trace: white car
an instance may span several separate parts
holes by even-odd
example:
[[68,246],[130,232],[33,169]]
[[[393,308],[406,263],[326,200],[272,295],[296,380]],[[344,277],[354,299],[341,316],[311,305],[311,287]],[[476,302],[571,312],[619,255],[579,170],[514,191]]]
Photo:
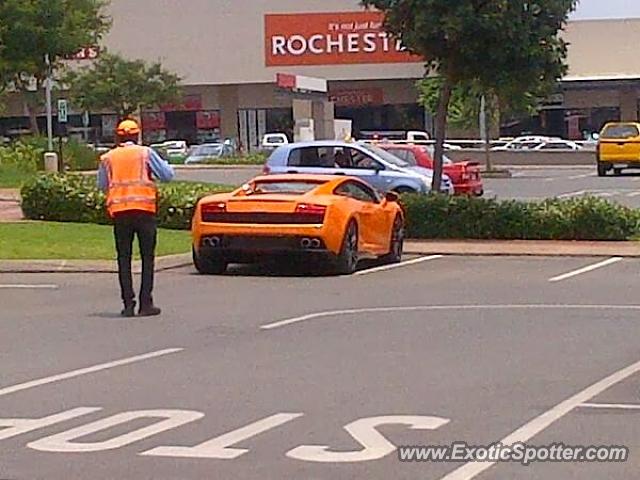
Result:
[[561,139],[552,137],[542,136],[523,136],[512,139],[505,144],[501,146],[494,147],[490,150],[495,151],[503,151],[526,150],[530,149],[534,146],[541,144],[539,143],[547,142],[553,140],[561,140]]
[[269,133],[264,135],[262,140],[261,145],[264,150],[272,150],[281,146],[289,143],[288,137],[283,133]]
[[528,149],[534,151],[552,151],[565,150],[576,151],[584,149],[582,146],[572,141],[552,139],[553,140],[544,141],[533,147]]

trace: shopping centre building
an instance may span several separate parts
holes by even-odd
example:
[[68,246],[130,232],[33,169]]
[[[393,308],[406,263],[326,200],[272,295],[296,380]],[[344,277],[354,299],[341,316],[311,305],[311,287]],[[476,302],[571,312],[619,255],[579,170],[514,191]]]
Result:
[[[358,0],[254,0],[243,2],[228,0],[136,0],[112,0],[108,11],[113,18],[113,26],[102,46],[132,59],[157,60],[183,78],[184,94],[181,104],[163,106],[143,113],[145,136],[150,141],[168,138],[186,139],[192,143],[220,137],[238,137],[244,145],[256,145],[260,136],[269,131],[293,132],[292,96],[276,85],[277,74],[296,74],[328,80],[328,98],[334,102],[336,118],[352,118],[355,131],[378,129],[429,129],[429,117],[417,103],[416,81],[424,75],[423,61],[410,55],[384,33],[380,13],[363,11]],[[569,70],[556,95],[549,99],[537,117],[502,125],[502,133],[514,135],[526,131],[551,134],[578,139],[587,131],[597,131],[606,120],[637,119],[640,90],[640,56],[636,52],[640,39],[640,19],[570,22],[564,35],[569,44]],[[71,104],[70,130],[87,133],[89,138],[109,140],[116,118],[108,112],[93,112],[84,115]],[[28,128],[29,122],[22,114],[19,101],[14,97],[0,122],[0,135],[11,135]],[[87,59],[74,62],[81,65],[92,60]]]

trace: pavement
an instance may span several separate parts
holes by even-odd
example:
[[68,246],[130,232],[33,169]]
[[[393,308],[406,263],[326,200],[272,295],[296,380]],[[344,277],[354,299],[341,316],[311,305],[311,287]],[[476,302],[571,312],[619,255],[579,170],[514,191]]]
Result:
[[[461,480],[633,479],[640,470],[640,432],[638,392],[640,388],[640,305],[637,300],[638,264],[637,258],[483,257],[453,255],[412,257],[391,269],[367,264],[355,276],[327,278],[296,273],[300,266],[236,268],[224,276],[198,276],[190,266],[166,271],[157,276],[156,300],[165,309],[161,318],[119,318],[118,289],[114,274],[0,274],[0,366],[0,478],[10,480],[126,479],[185,480],[206,478],[256,480],[272,479]],[[537,462],[527,467],[510,462],[400,462],[397,448],[407,445],[449,445],[456,441],[479,446],[499,441],[541,446],[562,442],[565,446],[614,445],[629,447],[627,462]]]
[[22,220],[23,214],[20,205],[20,195],[18,189],[0,189],[0,222],[14,222]]

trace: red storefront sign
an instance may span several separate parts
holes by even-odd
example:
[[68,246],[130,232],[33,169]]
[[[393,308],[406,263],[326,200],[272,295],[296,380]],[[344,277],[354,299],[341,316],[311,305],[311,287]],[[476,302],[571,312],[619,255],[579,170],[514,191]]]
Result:
[[368,11],[358,12],[285,14],[265,14],[265,54],[267,66],[322,65],[365,64],[424,62],[421,58],[406,51],[401,42],[392,38],[383,28],[384,16],[382,12]]
[[208,130],[220,128],[220,113],[217,111],[200,111],[196,113],[196,120],[197,128],[203,130]]
[[202,100],[201,95],[187,95],[182,98],[181,103],[177,104],[167,104],[160,107],[162,111],[166,112],[179,111],[197,111],[202,110]]
[[92,60],[97,59],[100,55],[100,46],[92,46],[86,47],[81,49],[76,53],[67,58],[69,60],[73,60],[77,61],[86,60]]
[[166,117],[164,112],[152,112],[148,113],[142,113],[142,124],[143,130],[148,131],[153,131],[162,130],[166,129]]
[[347,90],[331,92],[329,95],[329,100],[335,102],[336,106],[354,106],[377,105],[384,105],[384,93],[382,89],[376,88],[371,88],[369,89],[361,89]]

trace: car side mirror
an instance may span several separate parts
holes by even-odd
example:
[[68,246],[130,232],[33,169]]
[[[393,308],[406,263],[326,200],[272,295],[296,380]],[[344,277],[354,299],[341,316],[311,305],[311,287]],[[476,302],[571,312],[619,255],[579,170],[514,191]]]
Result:
[[385,198],[387,201],[393,203],[397,203],[400,199],[400,195],[395,192],[390,192],[392,191],[385,193]]
[[385,170],[384,166],[378,163],[376,163],[373,165],[373,169],[377,175],[378,174],[380,173],[380,172]]

